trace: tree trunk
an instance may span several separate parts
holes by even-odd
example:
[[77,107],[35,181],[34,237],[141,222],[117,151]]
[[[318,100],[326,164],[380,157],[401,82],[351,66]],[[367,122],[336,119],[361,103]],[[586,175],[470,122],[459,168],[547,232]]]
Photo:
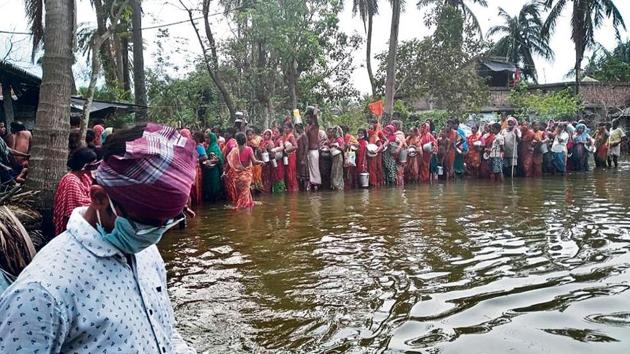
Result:
[[295,59],[292,59],[288,66],[287,71],[287,80],[291,109],[297,109],[298,102],[297,95],[297,82],[298,78],[297,69],[297,63]]
[[[211,75],[221,94],[229,111],[231,119],[235,116],[236,110],[234,102],[221,77],[216,45],[209,21],[209,10],[210,0],[203,0],[203,7],[202,11],[204,16],[204,25],[206,36],[208,40],[210,52],[211,54],[210,63],[212,63],[214,75]],[[201,42],[200,42],[202,46],[204,57],[208,56]],[[189,17],[193,14],[189,12]],[[191,21],[192,23],[192,16]]]
[[5,116],[5,126],[8,131],[10,125],[14,120],[14,113],[13,102],[11,92],[11,85],[7,82],[2,82],[3,103],[3,107]]
[[386,118],[390,118],[393,112],[395,89],[395,84],[396,62],[399,26],[401,7],[401,0],[392,0],[392,17],[389,42],[389,48],[387,60],[387,72],[385,92],[385,104],[384,111]]
[[372,41],[373,19],[373,15],[369,15],[368,18],[367,36],[366,51],[366,66],[368,73],[369,78],[372,92],[372,97],[375,98],[376,96],[376,90],[375,81],[372,69],[371,62],[371,49]]
[[[90,81],[88,87],[86,99],[83,108],[83,114],[80,125],[80,141],[85,141],[90,115],[91,108],[93,101],[97,81],[101,68],[100,54],[98,55],[103,45],[108,42],[113,32],[115,27],[123,13],[123,11],[127,5],[127,0],[120,4],[117,13],[111,19],[111,26],[107,28],[100,34],[95,34],[92,45],[92,59]],[[115,1],[112,6],[116,5]]]
[[27,182],[31,188],[40,191],[35,206],[43,212],[45,225],[50,225],[54,194],[57,183],[66,172],[66,163],[68,151],[68,139],[70,108],[70,98],[73,80],[72,75],[72,65],[74,60],[73,49],[73,41],[75,17],[74,1],[60,0],[46,0],[45,5],[45,24],[44,43],[45,49],[42,64],[42,82],[40,88],[39,101],[36,117],[36,122],[33,132],[33,142],[30,174]]
[[129,42],[127,36],[120,37],[120,50],[121,60],[122,66],[121,64],[122,81],[123,85],[122,86],[125,93],[130,96],[131,88],[130,78],[129,71],[130,73],[129,62]]
[[[117,70],[116,63],[112,50],[112,41],[108,38],[103,44],[99,50],[100,59],[104,73],[105,81],[107,87],[118,89],[122,87],[122,77],[118,75],[119,71]],[[107,30],[106,25],[109,13],[103,6],[102,0],[92,0],[95,10],[97,22],[97,29],[96,33],[101,37]]]
[[147,121],[147,96],[145,82],[144,61],[143,54],[142,21],[142,10],[140,0],[131,0],[132,8],[132,20],[133,62],[133,72],[134,88],[135,104],[138,105],[135,115],[136,122],[143,122]]

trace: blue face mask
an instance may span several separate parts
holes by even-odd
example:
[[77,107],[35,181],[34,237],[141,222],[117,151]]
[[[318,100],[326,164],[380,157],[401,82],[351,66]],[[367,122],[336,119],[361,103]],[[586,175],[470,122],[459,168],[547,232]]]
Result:
[[164,226],[158,227],[140,224],[131,221],[118,215],[110,198],[110,206],[116,218],[114,227],[110,233],[106,232],[101,222],[99,211],[97,209],[97,220],[98,218],[97,230],[106,240],[122,252],[126,254],[135,254],[159,242],[165,232],[182,221],[182,219],[170,220]]

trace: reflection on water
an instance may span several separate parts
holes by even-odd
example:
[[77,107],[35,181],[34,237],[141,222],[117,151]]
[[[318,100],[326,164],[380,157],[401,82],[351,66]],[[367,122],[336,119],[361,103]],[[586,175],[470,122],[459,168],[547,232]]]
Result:
[[561,178],[518,180],[498,185],[473,180],[446,185],[332,193],[283,195],[262,198],[262,204],[249,213],[216,207],[202,210],[187,231],[170,233],[160,245],[169,273],[169,284],[181,332],[200,352],[215,353],[286,352],[365,352],[516,353],[627,353],[630,346],[630,210],[630,166],[626,165],[619,171],[600,171]]

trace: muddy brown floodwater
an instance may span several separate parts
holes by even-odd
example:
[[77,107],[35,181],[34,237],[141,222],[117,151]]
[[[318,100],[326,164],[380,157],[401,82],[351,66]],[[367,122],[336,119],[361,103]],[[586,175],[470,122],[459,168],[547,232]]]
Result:
[[629,353],[630,343],[630,165],[625,164],[617,171],[600,171],[571,175],[566,178],[520,179],[500,185],[468,180],[447,185],[415,186],[402,189],[360,190],[342,193],[295,194],[257,198],[263,203],[250,212],[216,207],[204,208],[186,231],[169,233],[159,245],[168,269],[170,291],[182,335],[203,353],[557,353]]

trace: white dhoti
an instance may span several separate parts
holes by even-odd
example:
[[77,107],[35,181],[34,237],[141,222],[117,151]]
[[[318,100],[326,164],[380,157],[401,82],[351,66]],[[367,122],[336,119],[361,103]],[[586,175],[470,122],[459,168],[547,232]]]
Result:
[[308,160],[309,180],[310,184],[317,185],[321,185],[321,176],[319,166],[319,150],[308,150]]
[[614,147],[610,147],[608,152],[609,156],[617,156],[617,157],[621,156],[621,144],[619,144]]

